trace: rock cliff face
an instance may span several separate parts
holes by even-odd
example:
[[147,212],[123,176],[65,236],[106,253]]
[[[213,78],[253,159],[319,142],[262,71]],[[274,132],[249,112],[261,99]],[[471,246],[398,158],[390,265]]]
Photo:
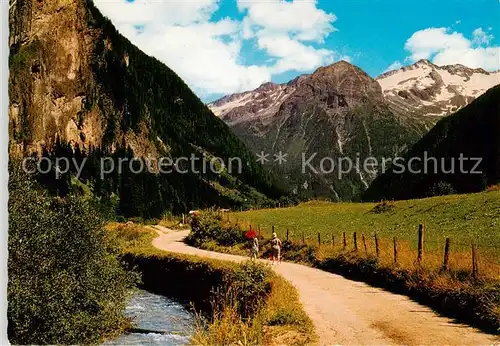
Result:
[[[230,158],[239,157],[245,166],[242,172],[200,175],[192,173],[165,177],[154,175],[154,182],[150,184],[156,195],[146,197],[158,206],[183,210],[207,205],[220,204],[227,206],[257,203],[266,200],[262,193],[271,194],[276,192],[264,170],[256,163],[253,155],[225,124],[211,112],[173,71],[155,59],[146,55],[118,33],[110,21],[102,16],[90,0],[16,0],[11,2],[10,23],[9,131],[11,156],[27,155],[34,152],[52,151],[57,143],[68,143],[70,147],[94,155],[116,153],[120,147],[137,157],[153,159],[166,156],[172,158],[196,156],[219,157],[227,163]],[[109,183],[113,188],[102,193],[115,193],[118,180]],[[148,194],[141,190],[136,196]]]
[[9,41],[11,50],[10,63],[10,132],[13,148],[19,151],[40,151],[42,146],[53,144],[57,134],[71,142],[78,143],[84,147],[101,144],[102,133],[105,127],[97,110],[86,112],[85,106],[89,84],[93,83],[91,58],[93,51],[93,43],[101,38],[99,30],[87,27],[84,7],[76,1],[16,1],[11,9],[10,37]]
[[[364,169],[363,164],[366,158],[374,156],[380,163],[383,157],[391,157],[402,152],[422,136],[431,125],[432,121],[411,119],[403,115],[393,112],[385,100],[380,84],[358,68],[346,62],[342,61],[332,65],[320,68],[310,75],[304,75],[286,84],[279,85],[268,83],[251,92],[228,96],[209,105],[213,112],[229,124],[233,130],[237,134],[257,152],[263,151],[272,155],[281,152],[287,154],[287,163],[272,163],[273,169],[278,173],[284,175],[291,189],[297,193],[309,196],[326,196],[339,200],[357,199],[376,176],[376,169]],[[350,171],[341,174],[338,163],[341,158],[352,161],[354,167],[349,170],[347,166],[341,169]],[[310,163],[304,171],[304,164],[310,157],[314,156]],[[331,168],[332,161],[338,166]]]

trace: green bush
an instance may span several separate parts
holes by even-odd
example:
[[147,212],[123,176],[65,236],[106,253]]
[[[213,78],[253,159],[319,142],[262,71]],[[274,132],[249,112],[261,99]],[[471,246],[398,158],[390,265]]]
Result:
[[222,227],[220,232],[217,236],[217,241],[218,245],[225,246],[232,246],[243,243],[247,243],[249,241],[245,237],[243,232],[238,226],[234,225],[230,225],[226,227]]
[[438,196],[443,196],[451,194],[455,194],[458,192],[454,189],[453,185],[448,182],[443,181],[439,181],[431,186],[429,190],[428,195],[429,197]]
[[220,214],[213,211],[204,211],[194,217],[191,223],[191,230],[190,234],[186,240],[189,244],[199,247],[203,244],[214,240],[219,246],[233,246],[237,244],[244,243],[247,241],[243,231],[236,225],[222,226]]
[[260,304],[269,293],[271,288],[270,283],[271,276],[268,268],[264,264],[251,261],[246,261],[234,269],[229,278],[228,281],[229,286],[235,296],[235,301],[239,302],[240,314],[241,316],[246,317],[253,315],[257,310]]
[[135,281],[133,277],[126,272],[108,246],[98,208],[95,202],[75,197],[57,198],[48,197],[20,168],[18,164],[10,162],[9,192],[8,289],[8,333],[11,344],[61,344],[94,343],[106,336],[114,333],[128,322],[123,316],[127,296]]
[[384,201],[375,206],[371,211],[371,213],[378,214],[386,213],[392,211],[395,207],[395,206],[394,202],[390,202]]
[[198,247],[203,243],[211,240],[215,240],[218,233],[220,233],[221,228],[219,223],[219,219],[216,213],[210,212],[203,212],[192,219],[191,223],[191,231],[186,241],[191,244]]

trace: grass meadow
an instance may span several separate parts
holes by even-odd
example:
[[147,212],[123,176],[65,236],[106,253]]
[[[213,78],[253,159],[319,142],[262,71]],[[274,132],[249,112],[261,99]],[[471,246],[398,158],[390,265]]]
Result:
[[[449,267],[457,272],[468,273],[472,268],[472,243],[476,244],[478,272],[486,277],[500,280],[500,190],[481,193],[464,195],[454,195],[414,200],[378,203],[334,203],[322,201],[313,201],[294,207],[275,209],[268,209],[231,213],[224,217],[232,223],[237,223],[243,228],[259,228],[263,237],[270,237],[273,225],[280,239],[286,239],[287,230],[291,241],[298,243],[317,244],[319,232],[321,244],[318,254],[327,256],[333,252],[350,251],[354,249],[354,231],[357,235],[358,253],[362,256],[376,256],[375,243],[375,233],[379,239],[379,261],[387,265],[394,262],[393,239],[397,238],[398,258],[398,265],[404,267],[413,267],[417,266],[418,229],[420,224],[424,224],[424,249],[423,262],[419,264],[428,267],[438,267],[442,265],[446,238],[450,238],[450,248]],[[345,231],[347,247],[344,250],[343,237]],[[363,235],[366,243],[366,252],[364,246]]]

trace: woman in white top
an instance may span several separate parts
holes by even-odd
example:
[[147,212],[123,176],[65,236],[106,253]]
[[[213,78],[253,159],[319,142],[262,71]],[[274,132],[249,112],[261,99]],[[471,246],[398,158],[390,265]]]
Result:
[[282,245],[282,243],[280,239],[278,238],[276,233],[274,232],[272,236],[271,244],[272,246],[272,264],[274,264],[276,259],[276,263],[280,263],[280,253]]
[[254,236],[252,242],[251,252],[251,256],[253,260],[256,260],[258,255],[259,249],[259,244],[257,236]]

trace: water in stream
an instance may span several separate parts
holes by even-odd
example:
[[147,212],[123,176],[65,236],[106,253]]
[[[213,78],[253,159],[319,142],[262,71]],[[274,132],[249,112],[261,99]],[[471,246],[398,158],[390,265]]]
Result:
[[154,345],[171,346],[184,345],[188,343],[194,326],[194,316],[182,305],[168,298],[145,291],[138,291],[131,300],[126,310],[126,315],[134,318],[134,326],[141,329],[165,332],[165,334],[153,333],[130,333],[121,335],[119,338],[107,342],[103,345]]

